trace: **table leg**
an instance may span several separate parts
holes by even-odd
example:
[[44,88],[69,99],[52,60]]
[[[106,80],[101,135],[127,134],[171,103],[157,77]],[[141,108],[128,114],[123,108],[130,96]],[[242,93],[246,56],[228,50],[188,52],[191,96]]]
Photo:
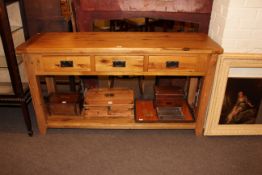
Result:
[[206,117],[207,108],[208,106],[212,88],[213,82],[216,67],[217,57],[219,56],[214,54],[210,59],[208,66],[208,70],[206,75],[204,78],[203,84],[200,95],[200,99],[197,112],[196,113],[196,124],[195,133],[197,136],[201,136],[203,133],[204,122]]
[[33,56],[28,55],[24,60],[26,68],[29,83],[30,91],[31,95],[33,104],[34,104],[34,108],[36,115],[37,122],[40,133],[41,134],[45,134],[47,129],[47,117],[45,111],[45,105],[42,94],[40,82],[40,78],[38,77],[37,76],[35,72],[37,68],[36,63],[37,65],[36,60]]

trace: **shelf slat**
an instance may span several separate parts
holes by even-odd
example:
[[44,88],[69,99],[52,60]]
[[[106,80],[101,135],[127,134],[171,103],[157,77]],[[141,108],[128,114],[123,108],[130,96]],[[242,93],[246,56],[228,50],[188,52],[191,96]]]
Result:
[[88,118],[76,116],[72,116],[74,117],[49,117],[47,121],[47,126],[50,128],[80,128],[101,129],[194,129],[195,127],[195,123],[142,123],[138,123],[133,120],[134,119],[126,118]]

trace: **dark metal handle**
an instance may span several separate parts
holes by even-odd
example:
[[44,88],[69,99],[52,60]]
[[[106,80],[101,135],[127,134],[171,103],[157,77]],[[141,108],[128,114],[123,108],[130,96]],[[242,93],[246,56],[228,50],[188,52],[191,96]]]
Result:
[[166,68],[178,68],[179,66],[179,61],[166,61]]
[[73,61],[60,61],[60,67],[73,67]]
[[113,67],[126,67],[126,61],[113,61]]

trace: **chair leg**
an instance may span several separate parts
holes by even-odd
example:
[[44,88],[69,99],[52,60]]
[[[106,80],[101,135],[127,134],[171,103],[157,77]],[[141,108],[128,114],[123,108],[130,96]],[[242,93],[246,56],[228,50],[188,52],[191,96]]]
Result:
[[24,120],[26,125],[28,134],[29,136],[33,136],[33,132],[32,127],[30,116],[28,109],[28,106],[26,102],[22,102],[21,105],[23,113]]

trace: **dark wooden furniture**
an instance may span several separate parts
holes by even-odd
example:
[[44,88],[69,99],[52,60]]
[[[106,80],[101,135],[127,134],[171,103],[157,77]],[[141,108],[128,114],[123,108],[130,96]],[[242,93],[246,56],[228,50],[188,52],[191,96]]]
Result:
[[[6,66],[1,67],[1,69],[8,69],[10,75],[11,83],[5,82],[6,83],[0,82],[0,86],[3,91],[0,94],[0,106],[21,106],[28,133],[31,137],[33,134],[30,117],[28,109],[28,105],[31,99],[29,88],[27,83],[22,83],[19,71],[18,63],[16,55],[14,43],[12,35],[13,35],[13,28],[15,31],[21,29],[11,26],[10,25],[9,20],[7,12],[7,5],[18,2],[19,3],[22,20],[23,23],[23,1],[19,0],[0,0],[0,30],[4,53],[3,59],[6,58]],[[25,39],[27,36],[26,30],[24,27],[23,29],[25,32]]]
[[51,93],[48,97],[47,102],[47,106],[48,112],[52,115],[79,115],[82,103],[81,102],[81,98],[80,94],[76,93]]
[[194,23],[199,24],[199,32],[207,33],[209,24],[213,1],[214,0],[201,0],[203,1],[195,0],[170,0],[166,1],[154,0],[140,0],[138,1],[130,0],[72,0],[73,4],[73,8],[75,12],[76,24],[78,31],[93,31],[93,24],[94,20],[99,19],[122,19],[142,17],[146,18],[165,19],[180,21],[185,22],[190,22]]
[[[66,5],[69,3],[68,0],[23,0],[24,4],[25,17],[26,21],[26,25],[28,29],[28,33],[29,37],[31,37],[36,34],[38,33],[47,32],[66,32],[74,30],[72,28],[70,12],[69,7]],[[70,84],[70,87],[71,91],[76,91],[76,81],[74,78],[70,77],[66,80],[56,79],[56,84],[60,84],[65,82]]]
[[46,32],[63,32],[71,30],[70,22],[70,18],[67,13],[65,16],[63,8],[62,10],[61,8],[61,0],[24,0],[25,16],[26,18],[29,35],[30,37],[37,33]]
[[136,112],[135,119],[138,122],[155,122],[159,121],[156,111],[155,106],[154,108],[153,100],[136,100],[135,111]]

